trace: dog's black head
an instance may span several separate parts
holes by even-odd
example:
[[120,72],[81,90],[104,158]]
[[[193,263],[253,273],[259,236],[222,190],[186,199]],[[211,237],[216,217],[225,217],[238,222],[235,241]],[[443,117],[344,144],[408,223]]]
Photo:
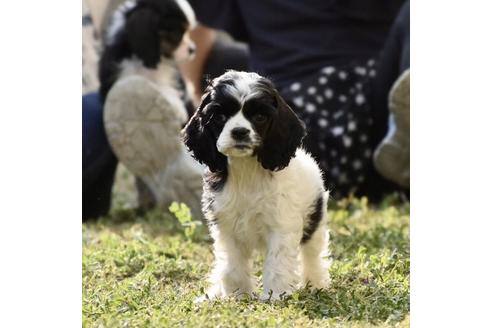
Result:
[[184,0],[130,0],[123,4],[113,16],[113,21],[108,31],[107,44],[124,43],[129,53],[142,60],[145,67],[150,68],[156,68],[162,56],[172,59],[182,60],[192,56],[195,51],[195,47],[187,32],[196,24],[194,13],[189,4]]
[[199,162],[207,165],[212,172],[222,171],[226,169],[227,163],[227,157],[235,157],[256,156],[263,168],[274,171],[282,169],[288,165],[296,150],[300,145],[305,133],[304,125],[282,98],[269,80],[254,73],[229,71],[211,82],[206,90],[198,109],[183,130],[185,144]]

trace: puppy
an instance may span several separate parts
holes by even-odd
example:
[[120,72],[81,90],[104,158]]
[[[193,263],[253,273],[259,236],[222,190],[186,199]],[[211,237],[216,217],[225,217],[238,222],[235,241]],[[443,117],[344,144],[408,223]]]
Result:
[[185,144],[196,160],[208,167],[204,175],[204,192],[202,200],[202,208],[214,241],[215,264],[211,277],[212,286],[201,300],[208,298],[221,298],[231,295],[253,294],[252,255],[254,250],[264,251],[265,257],[263,276],[263,293],[260,299],[277,299],[303,284],[309,283],[312,287],[323,288],[328,286],[328,236],[326,211],[328,196],[319,167],[310,155],[300,148],[305,129],[303,124],[282,98],[269,80],[254,73],[230,71],[212,81],[206,90],[199,107],[183,130]]
[[99,65],[100,93],[103,104],[110,89],[118,79],[128,76],[140,76],[156,84],[157,88],[164,93],[173,106],[183,110],[185,115],[193,112],[192,108],[184,108],[183,102],[190,106],[191,102],[185,90],[185,86],[177,68],[176,62],[191,59],[195,52],[195,46],[188,33],[196,24],[196,19],[193,11],[187,0],[129,0],[122,4],[114,13],[105,39],[103,53]]

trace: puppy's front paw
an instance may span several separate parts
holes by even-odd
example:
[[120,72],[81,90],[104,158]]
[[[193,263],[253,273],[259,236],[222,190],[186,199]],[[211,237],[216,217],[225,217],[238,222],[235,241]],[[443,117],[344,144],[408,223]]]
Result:
[[269,293],[265,292],[261,295],[259,299],[262,301],[274,301],[281,300],[285,297],[289,295],[292,292],[285,292],[279,293],[270,291]]
[[199,304],[204,302],[210,299],[208,297],[205,293],[205,295],[200,296],[196,298],[195,299],[193,303],[195,304]]
[[208,301],[217,299],[225,297],[225,296],[220,285],[216,284],[218,285],[214,285],[210,288],[207,291],[204,295],[197,297],[194,301],[195,304],[201,303],[205,301]]

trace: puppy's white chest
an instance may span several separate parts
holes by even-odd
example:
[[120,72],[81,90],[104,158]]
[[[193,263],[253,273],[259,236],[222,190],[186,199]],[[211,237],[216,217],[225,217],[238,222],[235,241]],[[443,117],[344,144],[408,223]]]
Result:
[[226,231],[237,239],[249,244],[250,247],[255,248],[259,247],[263,244],[267,234],[275,220],[275,201],[271,192],[267,186],[263,188],[251,188],[247,185],[241,186],[234,185],[234,193],[226,185],[224,189],[217,197],[217,205],[215,214],[222,231]]

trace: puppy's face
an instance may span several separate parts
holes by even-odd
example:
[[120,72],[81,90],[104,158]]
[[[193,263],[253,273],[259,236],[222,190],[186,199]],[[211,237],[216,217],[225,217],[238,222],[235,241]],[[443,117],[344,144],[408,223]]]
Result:
[[[195,55],[196,49],[195,43],[193,41],[190,36],[190,31],[189,27],[183,35],[182,34],[181,40],[177,47],[173,50],[172,58],[179,62],[188,61],[193,59]],[[169,41],[163,39],[161,44],[165,44]],[[165,56],[165,52],[162,52],[164,56]]]
[[257,153],[258,148],[262,145],[268,129],[275,117],[277,105],[275,91],[268,81],[253,75],[242,77],[237,84],[233,80],[219,83],[216,88],[224,89],[218,92],[213,92],[211,110],[218,121],[224,123],[216,143],[217,148],[220,153],[230,157],[237,157],[252,156]]
[[131,49],[143,62],[146,67],[155,68],[162,57],[173,59],[179,61],[189,60],[195,55],[195,45],[189,35],[190,30],[196,25],[196,21],[194,13],[191,7],[186,0],[136,0],[134,4],[125,14],[125,25],[123,29]]
[[254,73],[230,71],[215,79],[209,86],[198,109],[188,123],[184,130],[185,142],[197,160],[209,166],[213,172],[215,168],[226,165],[224,161],[226,157],[235,157],[256,156],[264,168],[272,170],[281,169],[287,165],[299,146],[304,135],[304,126],[293,112],[282,99],[270,81]]
[[192,8],[186,0],[167,0],[174,2],[178,8],[171,6],[173,8],[162,11],[159,27],[160,27],[159,34],[161,55],[168,58],[172,58],[178,61],[186,61],[194,58],[196,47],[190,36],[190,30],[194,28],[196,24],[196,19]]

